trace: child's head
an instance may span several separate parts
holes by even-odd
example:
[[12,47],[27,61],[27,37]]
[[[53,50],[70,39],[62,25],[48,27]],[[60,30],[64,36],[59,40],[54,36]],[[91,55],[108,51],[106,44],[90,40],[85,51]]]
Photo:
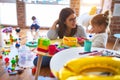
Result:
[[91,27],[92,25],[91,32],[92,33],[102,33],[106,32],[107,27],[109,22],[108,15],[110,14],[97,14],[99,15],[94,16],[91,21]]
[[35,20],[37,18],[34,16],[32,16],[32,20]]

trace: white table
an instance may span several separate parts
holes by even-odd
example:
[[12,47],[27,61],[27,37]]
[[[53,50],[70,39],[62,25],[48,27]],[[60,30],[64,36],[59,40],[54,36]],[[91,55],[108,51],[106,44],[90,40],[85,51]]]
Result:
[[[79,53],[82,52],[84,52],[84,48],[82,47],[77,47],[75,48],[70,48],[59,52],[53,56],[50,62],[50,68],[54,75],[57,77],[57,74],[62,67],[63,69],[64,64],[68,61],[74,58],[85,57],[89,55],[89,54],[80,55]],[[90,50],[92,51],[97,50],[98,51],[107,50],[109,49],[100,48],[96,48],[94,47]],[[109,50],[109,51],[116,52],[118,51]]]
[[113,47],[113,49],[114,51],[118,43],[120,38],[120,34],[114,34],[114,36],[116,39],[115,43]]

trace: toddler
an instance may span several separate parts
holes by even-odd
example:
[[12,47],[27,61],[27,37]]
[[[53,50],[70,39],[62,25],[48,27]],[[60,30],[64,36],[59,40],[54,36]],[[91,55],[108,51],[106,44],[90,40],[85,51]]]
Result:
[[109,20],[108,15],[110,14],[104,14],[106,13],[102,14],[99,14],[95,16],[91,19],[91,25],[92,27],[89,32],[92,33],[96,34],[91,38],[92,44],[93,47],[97,47],[106,48],[107,41],[108,37],[108,35],[106,31],[107,27],[109,27],[108,24],[109,24]]
[[33,34],[33,36],[35,40],[37,36],[40,28],[39,24],[35,16],[32,16],[33,23],[32,24],[30,28],[31,30],[32,36]]

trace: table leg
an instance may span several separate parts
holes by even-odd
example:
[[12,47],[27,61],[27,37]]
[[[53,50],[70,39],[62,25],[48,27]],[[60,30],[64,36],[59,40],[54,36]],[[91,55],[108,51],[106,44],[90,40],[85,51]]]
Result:
[[38,55],[38,58],[36,71],[35,76],[35,80],[38,80],[38,78],[40,71],[42,60],[42,55]]
[[119,40],[118,38],[117,38],[113,47],[113,50],[115,50],[115,48]]

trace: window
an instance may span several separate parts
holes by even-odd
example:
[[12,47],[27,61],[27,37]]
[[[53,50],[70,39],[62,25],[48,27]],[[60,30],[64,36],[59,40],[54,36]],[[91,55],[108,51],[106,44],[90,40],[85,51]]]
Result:
[[[37,0],[39,4],[35,3],[37,4],[33,4],[27,3],[26,6],[26,25],[29,26],[33,23],[32,22],[31,18],[32,16],[36,16],[39,22],[40,26],[45,27],[51,27],[54,21],[58,19],[59,13],[60,12],[62,8],[67,7],[69,7],[69,4],[70,0]],[[53,3],[51,2],[49,1],[53,1]],[[44,2],[39,2],[42,1]],[[45,4],[42,4],[43,3]]]
[[[0,3],[0,24],[14,25],[17,25],[17,16],[16,7],[16,3]],[[10,12],[10,10],[11,10],[11,11]]]
[[102,5],[101,7],[101,0],[91,0],[93,1],[87,0],[80,0],[81,2],[80,6],[80,10],[79,15],[81,15],[87,12],[88,13],[93,6],[95,6],[99,9],[101,9]]
[[[96,11],[96,7],[97,9],[97,13],[102,13],[100,12],[102,8],[101,4],[101,0],[91,0],[93,1],[87,0],[80,0],[80,7],[79,18],[78,16],[77,21],[78,25],[80,25],[84,26],[85,29],[88,29],[88,27],[91,28],[90,25],[90,19],[93,17],[89,15],[90,10],[91,12],[91,15],[93,15],[96,13],[95,9]],[[91,10],[91,9],[92,9],[93,10]]]

